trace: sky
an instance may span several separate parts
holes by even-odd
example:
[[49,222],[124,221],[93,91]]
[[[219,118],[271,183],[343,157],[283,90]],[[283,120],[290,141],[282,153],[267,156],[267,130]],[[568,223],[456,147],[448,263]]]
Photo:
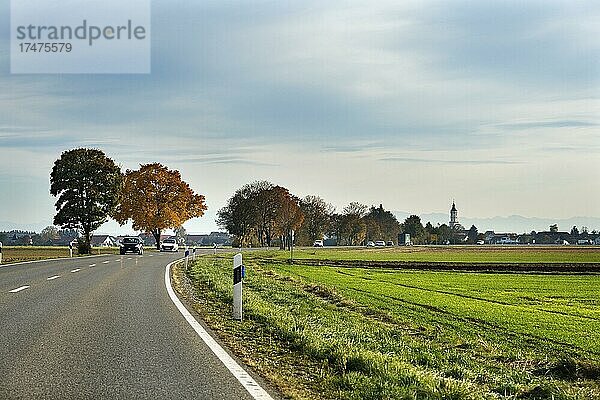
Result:
[[[98,147],[125,169],[136,169],[142,163],[159,162],[178,170],[196,192],[207,196],[207,215],[184,224],[189,233],[216,231],[215,214],[239,186],[262,178],[283,186],[298,196],[318,194],[340,210],[351,201],[414,213],[447,212],[454,199],[462,215],[482,218],[515,214],[547,218],[600,217],[600,3],[596,1],[207,1],[153,0],[151,74],[10,75],[10,1],[0,0],[0,221],[26,224],[52,222],[55,200],[49,193],[49,175],[53,164],[63,151],[78,147]],[[129,229],[110,222],[99,230],[115,234]]]

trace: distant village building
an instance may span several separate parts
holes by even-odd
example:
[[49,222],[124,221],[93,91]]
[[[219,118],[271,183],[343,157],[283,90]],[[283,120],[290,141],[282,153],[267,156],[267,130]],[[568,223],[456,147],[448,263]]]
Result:
[[117,238],[109,235],[95,235],[91,238],[90,242],[91,246],[96,247],[115,247],[118,245],[117,242]]
[[211,246],[215,244],[227,246],[232,244],[233,240],[232,236],[227,233],[221,232],[211,232],[210,234],[190,235],[186,235],[186,244],[192,246]]

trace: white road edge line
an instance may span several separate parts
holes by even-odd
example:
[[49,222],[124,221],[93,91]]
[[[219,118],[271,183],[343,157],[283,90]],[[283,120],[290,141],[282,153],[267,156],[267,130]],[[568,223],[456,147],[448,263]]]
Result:
[[54,276],[49,277],[48,276],[47,281],[50,281],[58,278],[61,276],[56,275]]
[[69,272],[74,273],[75,273],[81,270],[81,268],[76,268],[78,269],[74,269]]
[[16,293],[29,288],[31,286],[26,285],[9,291],[9,293]]
[[273,400],[273,398],[226,352],[208,333],[190,313],[181,302],[176,295],[171,287],[170,268],[177,260],[167,265],[165,271],[165,285],[170,298],[175,305],[186,320],[206,344],[232,374],[242,385],[255,400]]

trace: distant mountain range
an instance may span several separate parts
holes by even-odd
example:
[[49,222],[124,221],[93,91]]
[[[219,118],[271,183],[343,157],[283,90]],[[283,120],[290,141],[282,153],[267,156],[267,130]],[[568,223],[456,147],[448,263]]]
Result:
[[[459,213],[459,221],[467,230],[474,224],[478,229],[478,231],[482,233],[488,230],[499,232],[529,233],[533,230],[538,231],[544,231],[548,230],[550,225],[557,224],[560,231],[570,231],[573,226],[577,226],[579,230],[583,226],[588,227],[589,231],[596,230],[600,230],[600,217],[573,217],[565,219],[558,219],[534,217],[524,217],[519,215],[503,216],[498,216],[487,218],[477,218],[461,217]],[[449,214],[441,213],[428,213],[419,215],[424,226],[429,221],[435,226],[437,224],[448,224],[449,220]],[[402,222],[411,214],[403,211],[393,211],[399,222]]]
[[[519,215],[503,216],[498,216],[487,218],[475,218],[463,217],[459,215],[459,222],[467,229],[474,225],[478,228],[478,231],[482,233],[488,230],[493,230],[496,232],[504,232],[527,233],[533,230],[538,231],[548,230],[550,225],[557,224],[560,231],[569,231],[573,226],[577,226],[579,230],[583,226],[588,227],[589,231],[596,230],[600,230],[600,217],[573,217],[565,219],[558,219],[534,217],[524,217]],[[18,223],[6,221],[0,221],[0,231],[21,230],[39,232],[47,226],[52,224],[52,221],[42,221],[34,223]],[[449,215],[444,213],[426,213],[419,215],[424,226],[429,221],[434,225],[441,224],[448,224],[449,219]],[[411,213],[400,211],[392,211],[400,223],[403,222]]]

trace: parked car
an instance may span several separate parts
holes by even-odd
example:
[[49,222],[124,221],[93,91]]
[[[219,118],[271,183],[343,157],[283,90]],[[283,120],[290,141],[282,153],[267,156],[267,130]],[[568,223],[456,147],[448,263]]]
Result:
[[324,243],[323,244],[323,240],[315,240],[313,244],[313,247],[323,247]]
[[375,243],[371,241],[368,241],[366,245],[368,247],[375,247]]
[[167,251],[172,252],[177,252],[179,248],[179,247],[175,238],[169,238],[164,240],[161,244],[160,249],[161,252]]
[[143,240],[138,237],[124,237],[119,243],[119,247],[120,255],[124,255],[128,252],[136,253],[137,254],[142,255],[144,251],[143,246]]
[[379,241],[375,241],[375,246],[378,247],[384,247],[386,246],[385,241],[381,240],[377,240]]
[[392,241],[388,241],[386,244],[386,246],[394,246],[394,242]]
[[477,243],[477,245],[483,245],[485,244],[484,240],[478,240]]

